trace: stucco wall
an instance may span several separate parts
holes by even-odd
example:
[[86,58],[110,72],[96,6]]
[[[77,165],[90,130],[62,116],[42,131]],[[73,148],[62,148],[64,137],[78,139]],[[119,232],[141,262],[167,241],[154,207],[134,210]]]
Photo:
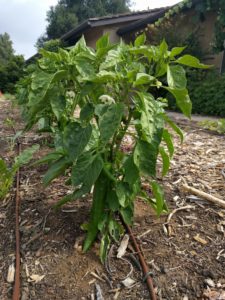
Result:
[[87,45],[93,48],[95,48],[96,41],[104,34],[109,34],[110,41],[113,43],[117,43],[120,41],[121,37],[117,35],[117,30],[123,26],[125,26],[129,24],[131,22],[125,22],[121,23],[117,23],[116,25],[111,25],[93,28],[87,30],[84,34],[85,40],[86,38]]
[[222,52],[218,54],[214,54],[212,50],[212,44],[214,37],[214,26],[216,19],[216,13],[214,12],[207,12],[205,15],[205,19],[201,21],[199,19],[195,10],[193,9],[192,9],[185,13],[183,17],[180,28],[176,30],[178,30],[178,35],[182,33],[185,34],[189,32],[189,33],[198,28],[198,33],[200,44],[202,48],[204,53],[206,53],[204,60],[204,63],[211,64],[215,66],[218,70],[220,70],[222,62],[223,52]]
[[[204,61],[205,63],[214,65],[220,71],[223,56],[223,52],[217,54],[213,54],[211,44],[214,37],[214,26],[216,18],[216,14],[213,12],[206,12],[204,21],[200,21],[195,10],[191,9],[184,13],[181,17],[181,23],[178,29],[176,27],[177,35],[186,35],[191,32],[197,28],[199,28],[199,38],[201,46],[206,54]],[[84,34],[87,42],[88,46],[95,48],[96,41],[104,34],[109,33],[111,43],[116,43],[120,41],[120,38],[117,34],[117,30],[122,27],[127,25],[131,22],[125,22],[112,25],[88,29]],[[124,37],[125,42],[130,42],[134,35],[135,34],[131,33]]]

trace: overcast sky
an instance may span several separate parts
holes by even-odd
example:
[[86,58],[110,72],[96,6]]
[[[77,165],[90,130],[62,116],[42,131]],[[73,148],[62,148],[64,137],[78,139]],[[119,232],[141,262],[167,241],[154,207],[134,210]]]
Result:
[[[55,0],[0,0],[0,34],[7,32],[10,36],[13,42],[13,46],[17,54],[23,54],[27,58],[31,56],[35,53],[34,45],[40,35],[44,33],[46,25],[46,13],[50,6],[54,5],[59,1]],[[158,7],[170,5],[180,2],[180,0],[134,0],[131,2],[135,3],[131,9],[137,10],[141,10]]]

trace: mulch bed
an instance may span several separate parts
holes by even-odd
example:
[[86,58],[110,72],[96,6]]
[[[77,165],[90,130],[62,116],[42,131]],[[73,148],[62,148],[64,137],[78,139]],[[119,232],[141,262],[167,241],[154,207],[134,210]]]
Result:
[[[140,243],[146,260],[152,273],[153,281],[157,291],[158,299],[181,299],[186,300],[201,299],[220,300],[225,299],[225,210],[210,203],[203,199],[199,199],[184,192],[181,185],[185,182],[189,185],[221,199],[225,200],[225,181],[223,170],[225,166],[225,140],[224,136],[213,134],[204,130],[189,121],[181,121],[185,134],[185,140],[182,146],[176,137],[176,150],[169,174],[165,178],[160,179],[165,191],[167,202],[171,212],[178,208],[167,225],[168,214],[157,218],[151,208],[141,200],[137,198],[133,231]],[[99,246],[97,241],[94,246],[87,254],[82,254],[82,243],[86,233],[81,229],[81,225],[87,221],[91,202],[91,197],[82,198],[78,201],[70,203],[57,212],[53,208],[53,204],[70,191],[63,183],[63,178],[58,179],[45,189],[42,184],[42,178],[46,171],[46,166],[28,167],[21,169],[21,184],[20,193],[21,199],[20,220],[21,242],[21,278],[22,282],[21,291],[21,300],[96,299],[96,289],[100,290],[104,299],[150,299],[137,259],[131,244],[122,260],[116,257],[118,245],[114,244],[108,256],[109,269],[101,264],[98,256]],[[0,300],[7,300],[12,298],[13,283],[7,283],[7,276],[9,268],[15,261],[15,188],[12,188],[5,200],[0,203],[0,270],[1,274],[0,287]],[[10,101],[0,100],[0,156],[11,164],[15,156],[15,149],[9,137],[13,135],[13,130],[4,120],[8,118],[14,119],[16,131],[23,127],[17,109],[12,107]],[[49,151],[47,147],[47,138],[39,135],[35,132],[31,132],[21,139],[23,149],[35,143],[42,144],[40,151],[35,155],[35,159],[41,157]],[[125,287],[122,282],[127,276],[134,281],[131,287]],[[149,183],[145,183],[147,189]]]

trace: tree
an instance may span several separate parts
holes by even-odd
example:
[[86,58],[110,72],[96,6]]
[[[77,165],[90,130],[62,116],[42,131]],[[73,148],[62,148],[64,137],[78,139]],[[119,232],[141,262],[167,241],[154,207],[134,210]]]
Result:
[[12,46],[12,42],[8,33],[3,33],[5,34],[0,34],[0,63],[1,65],[5,65],[10,58],[14,55],[14,51]]
[[80,23],[85,20],[92,17],[97,17],[106,15],[113,14],[121,13],[129,11],[130,0],[59,0],[57,5],[55,7],[51,7],[47,14],[47,20],[48,24],[46,30],[46,34],[42,35],[37,41],[36,45],[39,49],[45,41],[52,39],[56,39],[67,32],[75,27]]
[[22,55],[15,55],[14,53],[13,44],[10,38],[9,34],[5,33],[4,34],[0,34],[0,90],[3,92],[7,92],[14,93],[15,91],[15,84],[20,78],[22,76],[24,63],[24,59]]

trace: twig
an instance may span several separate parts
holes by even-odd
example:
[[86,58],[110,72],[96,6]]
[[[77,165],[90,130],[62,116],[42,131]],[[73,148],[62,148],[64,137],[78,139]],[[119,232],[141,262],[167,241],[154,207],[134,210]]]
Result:
[[151,229],[148,229],[148,230],[138,236],[138,240],[139,239],[143,237],[149,233],[150,231],[151,233]]
[[106,283],[104,282],[106,281],[95,273],[94,272],[90,272],[91,275],[102,282]]
[[133,267],[131,263],[126,259],[124,258],[119,258],[124,261],[130,265],[130,272],[125,276],[126,277],[121,280],[123,280],[128,279],[126,278],[130,277],[133,272]]
[[23,245],[24,248],[30,244],[31,243],[40,238],[43,234],[43,232],[41,232],[35,235],[27,242]]
[[185,184],[181,187],[183,187],[185,191],[189,192],[206,200],[222,207],[225,208],[225,201],[214,196],[208,194],[202,191],[200,191],[194,188],[189,186],[186,184]]
[[171,219],[174,215],[176,212],[183,210],[191,209],[195,209],[195,207],[190,205],[189,205],[181,207],[180,207],[173,210],[169,215],[167,219],[167,222],[165,224],[169,225],[169,223]]
[[51,207],[46,215],[45,215],[43,224],[42,229],[42,231],[45,231],[46,221],[47,223],[47,218],[49,215],[51,211]]

